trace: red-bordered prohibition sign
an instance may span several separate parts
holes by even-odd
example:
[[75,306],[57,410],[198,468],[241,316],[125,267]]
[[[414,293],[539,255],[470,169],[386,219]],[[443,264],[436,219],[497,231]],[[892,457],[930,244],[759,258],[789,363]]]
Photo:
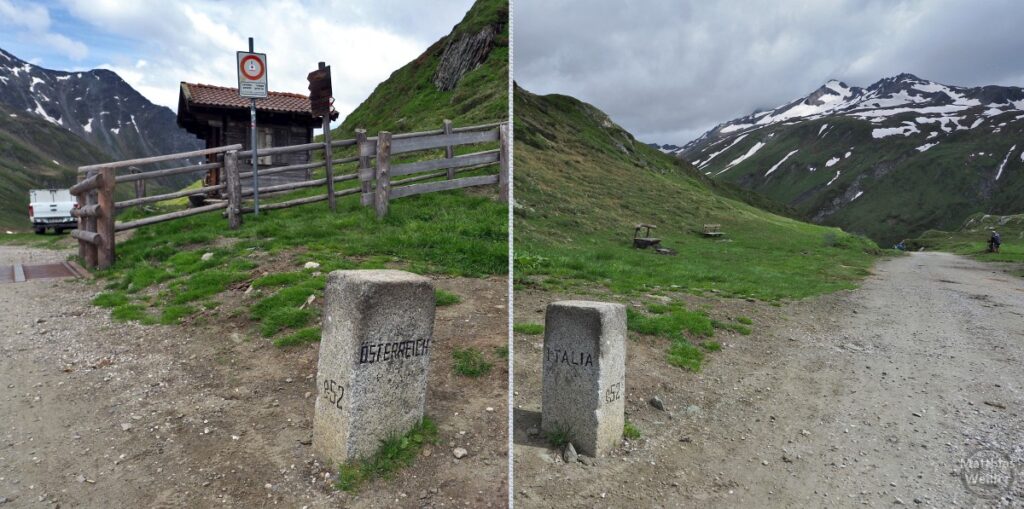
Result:
[[[257,80],[261,79],[265,71],[265,66],[260,58],[255,55],[248,55],[241,60],[240,65],[240,71],[248,80]],[[255,61],[254,71],[259,71],[252,75],[247,68],[247,64],[251,61]]]

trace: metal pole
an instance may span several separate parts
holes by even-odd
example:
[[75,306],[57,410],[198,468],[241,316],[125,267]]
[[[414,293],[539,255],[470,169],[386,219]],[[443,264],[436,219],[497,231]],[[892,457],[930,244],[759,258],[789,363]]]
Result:
[[[252,159],[251,157],[253,176],[254,206],[254,216],[258,217],[259,213],[259,183],[258,168],[257,147],[258,143],[257,138],[256,115],[256,99],[252,97],[250,107],[252,151]],[[250,53],[254,52],[254,46],[253,39],[251,36],[248,40]]]

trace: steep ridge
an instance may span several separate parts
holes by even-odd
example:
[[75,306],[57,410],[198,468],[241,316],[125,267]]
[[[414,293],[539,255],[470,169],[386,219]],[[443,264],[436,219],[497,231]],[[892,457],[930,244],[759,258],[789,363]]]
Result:
[[377,86],[373,93],[349,115],[334,132],[343,137],[351,137],[356,128],[365,128],[370,131],[387,130],[395,132],[407,132],[438,129],[445,117],[462,126],[505,119],[508,111],[508,0],[478,0],[448,35],[438,40],[416,59],[397,70],[386,80]]
[[752,189],[791,206],[815,222],[839,226],[887,244],[929,229],[954,229],[964,217],[974,213],[1012,213],[1024,208],[1024,140],[1024,88],[999,86],[969,87],[948,86],[901,73],[861,89],[833,80],[803,98],[771,110],[759,112],[721,124],[679,149],[657,147],[693,163],[703,174]]

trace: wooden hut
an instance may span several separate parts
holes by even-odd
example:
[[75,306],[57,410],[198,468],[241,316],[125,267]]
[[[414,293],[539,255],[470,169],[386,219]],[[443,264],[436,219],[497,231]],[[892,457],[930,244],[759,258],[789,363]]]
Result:
[[[250,99],[239,97],[237,88],[181,82],[177,118],[178,125],[206,142],[207,148],[236,144],[242,144],[245,150],[251,149],[250,112]],[[269,92],[267,98],[256,100],[257,116],[257,147],[262,148],[309,143],[313,141],[313,129],[321,127],[321,119],[312,115],[309,97],[299,94],[279,92]],[[264,168],[309,163],[309,152],[301,151],[291,153],[259,157],[259,167]],[[260,187],[305,179],[309,177],[307,169],[273,175],[261,180]],[[219,172],[212,171],[207,175],[205,185],[216,185],[220,183]]]

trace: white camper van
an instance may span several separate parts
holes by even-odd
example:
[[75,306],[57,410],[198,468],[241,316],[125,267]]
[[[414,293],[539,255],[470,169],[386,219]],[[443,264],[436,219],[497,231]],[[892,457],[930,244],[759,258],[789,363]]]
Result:
[[57,234],[62,233],[64,229],[72,229],[76,227],[77,221],[71,214],[72,210],[77,207],[77,202],[68,189],[50,189],[46,190],[30,190],[29,217],[36,234],[44,234],[47,228],[52,228]]

